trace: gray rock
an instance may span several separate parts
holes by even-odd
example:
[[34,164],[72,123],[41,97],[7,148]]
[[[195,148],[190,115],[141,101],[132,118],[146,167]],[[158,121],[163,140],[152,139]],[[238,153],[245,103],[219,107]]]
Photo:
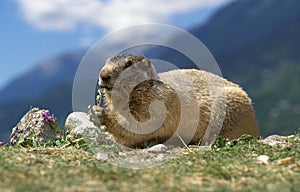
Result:
[[93,123],[90,119],[88,114],[84,112],[74,112],[70,114],[69,115],[66,120],[65,125],[66,134],[72,139],[84,138],[86,142],[90,141],[94,141],[98,144],[111,144],[113,141],[111,136],[106,132],[101,131],[101,129]]
[[43,116],[43,114],[47,113],[50,114],[48,110],[41,109],[37,108],[31,108],[21,119],[19,123],[13,129],[10,137],[10,141],[11,145],[15,145],[19,142],[21,137],[22,137],[24,142],[20,143],[21,144],[25,144],[26,141],[30,141],[38,143],[43,143],[49,140],[55,140],[59,134],[59,129],[55,120],[46,122]]
[[146,150],[149,152],[152,153],[165,153],[168,149],[168,147],[162,144],[157,144],[159,145],[156,145]]

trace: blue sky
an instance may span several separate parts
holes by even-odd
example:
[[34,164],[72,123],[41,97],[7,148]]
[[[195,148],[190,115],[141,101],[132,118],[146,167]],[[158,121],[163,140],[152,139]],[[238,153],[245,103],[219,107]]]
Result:
[[126,1],[122,0],[40,0],[36,1],[30,0],[0,0],[0,26],[1,24],[0,49],[1,68],[0,73],[0,90],[13,79],[29,70],[42,61],[55,56],[65,51],[76,50],[89,47],[103,36],[117,30],[137,24],[150,23],[163,23],[173,25],[187,29],[194,25],[205,22],[216,9],[221,6],[233,0],[150,0],[130,0]]

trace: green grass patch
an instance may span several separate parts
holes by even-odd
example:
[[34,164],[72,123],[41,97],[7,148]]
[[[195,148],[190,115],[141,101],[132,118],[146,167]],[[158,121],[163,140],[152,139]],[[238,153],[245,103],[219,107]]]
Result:
[[[142,169],[130,169],[119,167],[103,161],[97,160],[94,155],[86,150],[77,148],[71,145],[67,147],[63,146],[42,146],[26,148],[18,147],[0,147],[0,191],[120,191],[238,191],[298,191],[300,187],[300,138],[298,134],[297,136],[286,140],[288,147],[271,146],[263,144],[257,140],[247,136],[245,136],[233,141],[229,141],[219,138],[210,151],[200,151],[200,146],[190,146],[189,150],[183,150],[183,153],[160,165],[152,168]],[[258,155],[266,155],[270,157],[269,164],[262,164],[257,161]],[[285,158],[289,158],[289,161],[279,161]]]

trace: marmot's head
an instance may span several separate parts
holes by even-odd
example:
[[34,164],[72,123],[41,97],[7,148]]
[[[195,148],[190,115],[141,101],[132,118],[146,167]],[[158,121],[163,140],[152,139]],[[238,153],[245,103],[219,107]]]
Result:
[[143,81],[150,79],[157,79],[157,74],[153,66],[149,60],[143,56],[139,55],[127,54],[123,54],[125,55],[120,55],[106,60],[106,62],[100,73],[99,78],[99,84],[104,88],[107,93],[111,93],[112,89],[117,87],[119,89],[121,88],[129,91],[135,86]]

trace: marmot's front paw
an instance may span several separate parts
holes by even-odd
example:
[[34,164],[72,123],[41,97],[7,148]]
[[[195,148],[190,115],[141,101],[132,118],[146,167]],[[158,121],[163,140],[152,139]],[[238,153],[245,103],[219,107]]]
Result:
[[90,105],[89,108],[88,114],[90,121],[92,121],[96,126],[100,127],[102,125],[101,121],[102,122],[104,115],[105,112],[103,108],[99,106],[95,105]]

